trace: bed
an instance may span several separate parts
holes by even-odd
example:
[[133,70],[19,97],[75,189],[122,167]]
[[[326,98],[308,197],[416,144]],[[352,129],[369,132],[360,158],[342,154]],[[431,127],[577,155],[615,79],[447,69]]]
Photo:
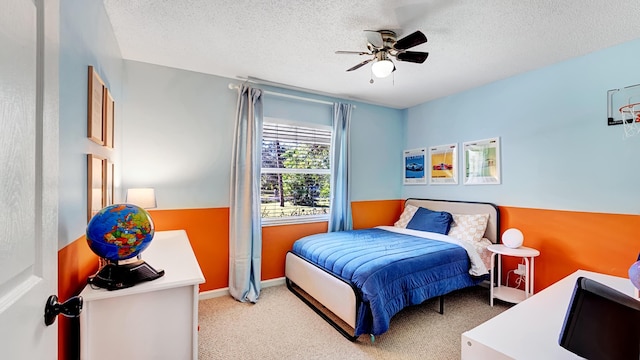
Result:
[[[394,226],[382,226],[366,229],[310,235],[297,240],[285,258],[285,278],[287,286],[291,291],[349,340],[354,341],[361,335],[369,334],[371,339],[387,331],[392,317],[405,307],[419,304],[429,299],[440,298],[440,313],[444,312],[444,295],[456,290],[477,285],[488,279],[490,255],[485,246],[499,242],[499,212],[497,206],[491,203],[419,199],[410,198],[405,201],[404,211]],[[450,227],[443,228],[448,221]]]

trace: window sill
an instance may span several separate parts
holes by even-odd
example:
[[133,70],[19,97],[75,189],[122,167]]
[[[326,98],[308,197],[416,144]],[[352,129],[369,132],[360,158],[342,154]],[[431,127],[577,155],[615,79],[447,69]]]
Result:
[[262,227],[287,225],[302,224],[310,223],[325,222],[329,221],[329,215],[319,215],[313,216],[302,216],[290,217],[268,218],[262,218]]

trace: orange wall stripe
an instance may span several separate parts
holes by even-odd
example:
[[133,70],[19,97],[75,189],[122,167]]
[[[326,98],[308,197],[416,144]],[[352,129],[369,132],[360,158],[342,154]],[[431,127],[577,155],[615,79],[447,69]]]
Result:
[[[508,207],[500,207],[501,217],[501,233],[512,227],[519,228],[525,235],[524,246],[534,247],[542,252],[536,260],[536,276],[535,287],[540,290],[578,269],[596,271],[626,277],[629,266],[635,261],[640,250],[640,237],[636,234],[640,224],[640,215],[628,215],[578,212]],[[207,281],[201,287],[201,292],[228,287],[228,236],[229,208],[213,208],[209,209],[161,210],[151,211],[157,231],[181,229],[186,230],[197,258]],[[263,269],[262,276],[264,280],[283,276],[284,256],[295,240],[306,235],[326,231],[326,222],[318,223],[263,227]],[[86,282],[86,278],[96,271],[97,263],[96,257],[89,249],[83,237],[59,251],[59,294],[63,299],[77,294]],[[354,228],[365,228],[380,225],[391,225],[400,215],[404,200],[383,200],[355,202],[352,205]],[[517,262],[505,256],[505,271],[516,267]]]
[[404,208],[404,200],[377,200],[375,201],[370,201],[352,202],[352,208],[353,228],[358,229],[369,228],[382,225],[386,225],[391,226],[398,220]]
[[[640,215],[630,215],[580,212],[507,207],[500,207],[501,219],[501,233],[512,227],[520,229],[524,235],[524,246],[538,249],[541,253],[535,260],[535,292],[541,290],[579,269],[599,272],[622,277],[628,277],[628,270],[632,263],[636,261],[640,247]],[[518,261],[505,257],[503,264],[503,273],[510,269],[516,268]]]
[[153,210],[149,211],[154,223],[156,231],[175,230],[184,229],[187,233],[192,247],[201,269],[205,278],[205,283],[200,285],[200,291],[205,291],[227,287],[229,275],[229,208],[208,208],[203,209],[161,210]]
[[284,269],[286,253],[292,248],[293,242],[305,236],[320,233],[326,233],[328,228],[328,222],[318,222],[316,223],[296,224],[292,225],[272,226],[267,226],[262,228],[262,280],[274,279],[284,277],[285,273]]

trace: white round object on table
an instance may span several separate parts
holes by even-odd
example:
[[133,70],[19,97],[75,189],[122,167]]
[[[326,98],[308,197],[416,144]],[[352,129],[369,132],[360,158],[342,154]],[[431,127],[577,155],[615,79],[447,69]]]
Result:
[[510,228],[503,233],[502,238],[502,242],[506,247],[511,248],[516,248],[520,247],[523,243],[524,237],[523,233],[518,229],[514,228]]

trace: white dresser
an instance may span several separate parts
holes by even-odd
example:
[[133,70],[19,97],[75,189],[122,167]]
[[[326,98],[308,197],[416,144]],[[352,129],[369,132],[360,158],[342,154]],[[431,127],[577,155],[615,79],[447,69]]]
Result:
[[112,291],[86,286],[80,295],[85,300],[80,318],[80,358],[87,360],[114,359],[152,359],[156,360],[197,359],[198,355],[197,333],[198,329],[198,301],[199,285],[205,280],[186,234],[184,230],[156,232],[150,245],[142,254],[142,259],[157,270],[165,270],[165,275],[155,280],[141,283],[129,288]]

